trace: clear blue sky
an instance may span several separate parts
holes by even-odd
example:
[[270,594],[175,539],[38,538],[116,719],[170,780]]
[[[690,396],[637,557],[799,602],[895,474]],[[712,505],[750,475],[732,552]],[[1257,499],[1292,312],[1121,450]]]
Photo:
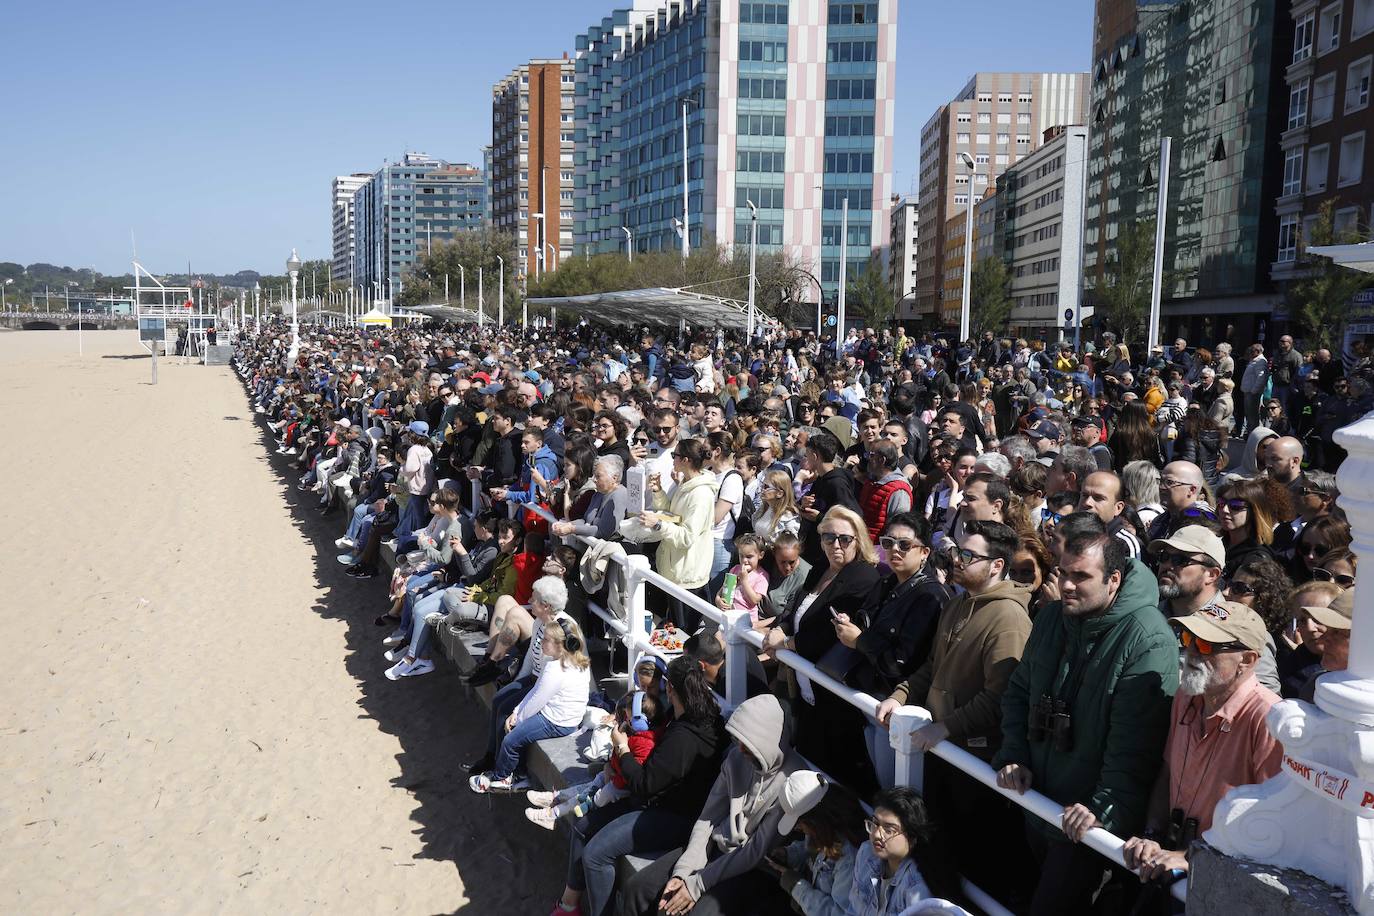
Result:
[[[215,274],[243,269],[279,274],[293,245],[304,258],[329,256],[329,194],[332,175],[375,169],[409,148],[454,161],[480,162],[480,148],[490,136],[489,87],[522,60],[571,52],[575,35],[613,7],[614,0],[512,0],[395,7],[352,0],[210,3],[149,0],[134,5],[78,0],[67,4],[20,3],[8,10],[0,53],[0,84],[6,87],[0,146],[0,261],[53,263],[114,273],[129,271],[130,229],[136,234],[140,260],[156,273],[192,267]],[[977,70],[1088,70],[1092,0],[1064,0],[1049,7],[1020,0],[968,0],[953,6],[926,0],[902,0],[899,21],[895,190],[906,194],[915,176],[920,127]]]

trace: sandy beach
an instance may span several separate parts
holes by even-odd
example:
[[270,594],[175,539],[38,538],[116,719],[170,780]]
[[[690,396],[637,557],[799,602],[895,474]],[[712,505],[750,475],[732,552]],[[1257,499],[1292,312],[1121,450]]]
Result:
[[0,400],[14,435],[7,443],[9,478],[0,536],[0,636],[12,652],[0,675],[0,766],[7,778],[0,800],[0,910],[7,913],[398,912],[546,913],[561,886],[566,840],[527,823],[516,800],[472,796],[459,765],[479,752],[487,715],[446,664],[431,675],[395,684],[384,679],[379,630],[371,623],[384,601],[384,580],[361,582],[344,577],[331,542],[343,531],[340,516],[319,520],[267,441],[232,370],[160,360],[160,385],[150,386],[150,365],[133,332],[86,332],[80,357],[75,332],[0,332]]

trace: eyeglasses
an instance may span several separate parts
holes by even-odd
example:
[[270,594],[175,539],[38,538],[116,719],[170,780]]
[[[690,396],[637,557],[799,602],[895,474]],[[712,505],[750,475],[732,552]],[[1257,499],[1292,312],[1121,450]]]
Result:
[[896,550],[905,553],[915,548],[919,548],[928,549],[926,545],[914,539],[888,537],[884,536],[879,538],[879,543],[882,548],[889,552]]
[[678,428],[675,426],[663,426],[659,427],[654,427],[653,431],[657,433],[670,433],[676,430]]
[[1051,522],[1057,525],[1065,517],[1065,513],[1057,512],[1047,507],[1042,507],[1041,512],[1042,522]]
[[638,445],[647,445],[649,441],[648,437],[635,436],[633,440],[634,443]]
[[866,818],[863,822],[865,830],[870,836],[876,834],[880,839],[887,840],[901,833],[901,829],[900,825],[879,822]]
[[1185,482],[1169,478],[1161,478],[1160,485],[1162,488],[1171,490],[1183,486],[1193,486],[1193,485]]
[[1326,582],[1333,582],[1345,588],[1353,586],[1355,582],[1355,576],[1346,574],[1336,574],[1322,567],[1318,567],[1311,570],[1314,580]]
[[968,548],[950,547],[949,554],[953,562],[960,567],[966,567],[980,561],[989,560],[993,560],[990,556],[978,554]]
[[1224,500],[1221,505],[1234,513],[1248,510],[1248,504],[1244,499],[1236,498]]
[[1229,594],[1242,597],[1248,596],[1256,594],[1256,588],[1247,582],[1234,581],[1229,583],[1226,590]]
[[839,534],[831,532],[822,532],[820,535],[820,540],[822,544],[827,545],[838,543],[841,548],[848,548],[857,538],[853,535]]
[[1182,567],[1196,565],[1215,568],[1215,564],[1209,560],[1204,560],[1182,552],[1169,550],[1159,551],[1156,557],[1157,564],[1161,567],[1168,565]]
[[1185,649],[1192,648],[1199,654],[1203,656],[1210,656],[1219,652],[1244,650],[1246,647],[1237,642],[1232,641],[1218,643],[1209,641],[1196,636],[1191,631],[1180,627],[1177,632],[1180,643]]

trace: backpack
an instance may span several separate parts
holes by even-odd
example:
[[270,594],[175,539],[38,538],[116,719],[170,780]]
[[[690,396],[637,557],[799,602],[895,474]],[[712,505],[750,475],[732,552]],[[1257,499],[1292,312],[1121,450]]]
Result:
[[740,502],[732,509],[731,516],[735,523],[734,536],[738,537],[745,534],[753,534],[755,530],[754,521],[755,509],[753,501],[744,490],[742,476],[738,471],[730,470],[722,480],[722,484],[732,475],[740,477],[742,486],[742,496]]

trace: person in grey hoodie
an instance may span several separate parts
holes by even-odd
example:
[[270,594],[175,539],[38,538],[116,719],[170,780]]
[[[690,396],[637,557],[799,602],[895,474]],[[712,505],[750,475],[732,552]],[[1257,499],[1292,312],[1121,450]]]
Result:
[[770,850],[784,843],[776,828],[784,812],[777,800],[788,777],[807,764],[791,747],[786,713],[775,695],[767,694],[750,698],[736,708],[725,726],[734,743],[690,834],[686,847],[670,851],[638,873],[623,889],[620,902],[621,916],[679,916],[686,913],[745,912],[757,888],[774,886],[774,880],[756,867]]

